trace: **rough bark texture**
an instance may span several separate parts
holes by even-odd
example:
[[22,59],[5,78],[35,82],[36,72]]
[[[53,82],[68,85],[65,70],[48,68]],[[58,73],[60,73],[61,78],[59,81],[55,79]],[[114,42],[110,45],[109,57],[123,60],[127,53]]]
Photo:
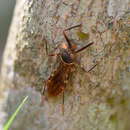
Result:
[[[23,98],[27,95],[29,95],[29,99],[18,115],[11,128],[13,130],[130,130],[130,79],[130,9],[130,1],[128,0],[120,1],[122,0],[37,0],[20,0],[17,4],[15,11],[3,60],[1,79],[0,106],[1,104],[0,120],[1,124],[9,118]],[[82,27],[69,32],[68,33],[69,38],[76,42],[81,47],[87,44],[88,42],[93,41],[94,45],[79,54],[78,57],[79,64],[75,72],[71,74],[71,78],[67,85],[67,88],[65,92],[65,107],[64,105],[65,112],[63,117],[61,108],[62,100],[62,95],[60,95],[54,100],[45,99],[43,105],[41,105],[41,96],[40,91],[44,85],[43,81],[47,80],[47,79],[56,68],[58,64],[57,63],[56,57],[47,57],[45,46],[46,40],[49,53],[53,52],[54,48],[59,44],[65,41],[62,32],[65,28],[78,24],[82,22]],[[85,72],[98,61],[99,61],[98,65],[94,70],[89,73]]]

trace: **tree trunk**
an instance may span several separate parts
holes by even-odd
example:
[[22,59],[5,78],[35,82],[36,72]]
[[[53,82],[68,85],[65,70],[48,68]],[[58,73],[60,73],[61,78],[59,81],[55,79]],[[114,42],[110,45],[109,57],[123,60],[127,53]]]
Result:
[[[12,130],[130,130],[130,104],[130,55],[130,0],[125,0],[123,1],[117,0],[58,0],[19,0],[17,3],[12,24],[9,35],[3,59],[3,63],[1,71],[1,110],[0,114],[2,118],[1,123],[2,124],[7,120],[16,109],[18,105],[27,94],[29,97],[28,101],[24,106],[11,127]],[[65,41],[62,31],[67,28],[80,23],[82,26],[74,29],[67,32],[67,36],[79,47],[83,47],[90,42],[95,42],[92,46],[81,52],[77,56],[78,63],[75,72],[70,73],[70,78],[65,88],[64,116],[62,113],[62,93],[55,98],[50,99],[47,95],[45,90],[44,100],[41,94],[42,89],[45,85],[45,82],[49,77],[58,67],[57,56],[49,57],[46,52],[51,53],[57,51],[56,47]],[[87,71],[98,62],[98,65],[93,70],[88,73]]]

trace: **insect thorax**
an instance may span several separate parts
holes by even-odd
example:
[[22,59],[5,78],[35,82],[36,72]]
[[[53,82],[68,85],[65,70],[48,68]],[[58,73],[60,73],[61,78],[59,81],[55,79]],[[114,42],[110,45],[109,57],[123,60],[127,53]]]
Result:
[[60,55],[63,62],[68,64],[72,64],[74,60],[74,57],[72,53],[70,53],[72,52],[66,49],[62,49],[60,53],[62,53]]

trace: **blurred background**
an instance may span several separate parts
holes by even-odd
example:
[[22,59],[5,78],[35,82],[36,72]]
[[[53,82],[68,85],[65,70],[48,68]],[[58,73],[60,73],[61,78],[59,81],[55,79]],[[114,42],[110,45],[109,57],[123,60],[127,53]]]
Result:
[[13,14],[13,12],[15,5],[16,1],[14,0],[0,0],[0,65],[1,67],[2,57],[4,50],[8,34],[8,32],[11,22]]

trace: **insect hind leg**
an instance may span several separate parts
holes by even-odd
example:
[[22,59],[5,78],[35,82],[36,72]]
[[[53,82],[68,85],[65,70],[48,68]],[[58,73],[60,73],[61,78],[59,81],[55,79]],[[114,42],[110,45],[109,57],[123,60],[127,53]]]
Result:
[[62,113],[64,116],[64,92],[63,90],[63,94],[62,97],[63,95],[62,100]]

